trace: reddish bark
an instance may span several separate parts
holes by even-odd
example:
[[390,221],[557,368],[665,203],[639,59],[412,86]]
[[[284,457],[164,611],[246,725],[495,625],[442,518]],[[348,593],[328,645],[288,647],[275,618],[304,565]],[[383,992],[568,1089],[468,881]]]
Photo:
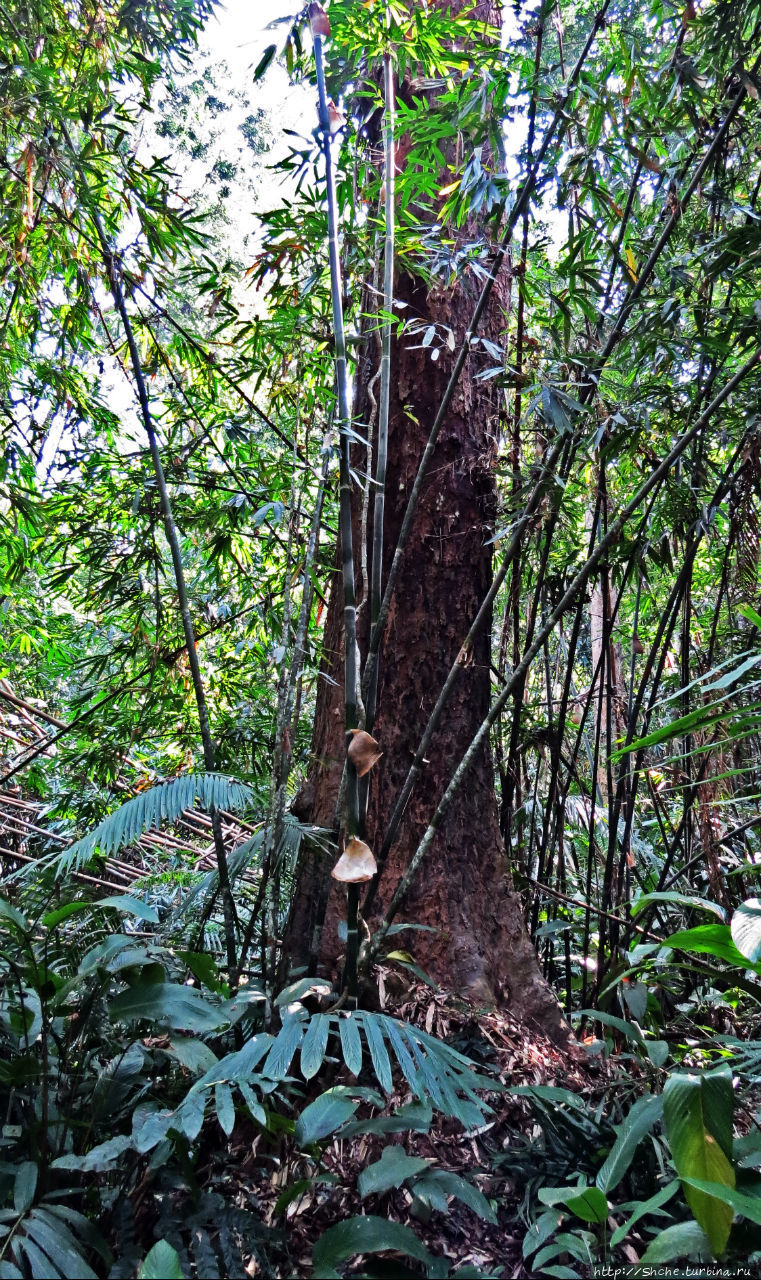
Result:
[[[491,580],[491,547],[487,545],[496,506],[494,466],[500,401],[493,382],[476,380],[477,369],[493,361],[472,355],[440,437],[401,570],[383,648],[378,717],[373,731],[385,755],[372,771],[367,833],[369,845],[379,849],[387,820],[437,696]],[[437,934],[410,932],[403,944],[432,975],[447,986],[487,998],[495,997],[563,1036],[558,1006],[541,976],[512,884],[500,832],[491,755],[485,749],[471,768],[399,918],[436,927]],[[397,283],[396,297],[408,304],[403,314],[438,324],[439,360],[410,337],[394,343],[386,518],[386,572],[422,450],[449,376],[452,359],[445,342],[445,325],[461,339],[479,290],[474,277],[468,274],[452,288],[429,293],[423,282],[406,277]],[[378,911],[386,903],[413,853],[448,780],[487,711],[490,697],[490,636],[484,630],[452,696],[429,753],[429,762],[411,799],[381,884]],[[296,807],[300,816],[323,826],[332,825],[344,753],[341,635],[341,584],[331,595],[314,737],[314,763],[310,779]],[[312,852],[303,866],[290,933],[291,952],[303,963],[313,935],[320,878],[330,873],[330,863]],[[336,926],[345,914],[344,893],[332,888],[320,948],[320,961],[335,969],[341,949]],[[497,293],[485,331],[494,341],[500,338],[508,280]]]

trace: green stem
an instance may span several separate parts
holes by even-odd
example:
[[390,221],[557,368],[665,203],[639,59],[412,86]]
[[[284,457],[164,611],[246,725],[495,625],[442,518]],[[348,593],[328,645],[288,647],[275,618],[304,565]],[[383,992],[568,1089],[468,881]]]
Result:
[[[339,517],[344,609],[344,685],[345,729],[347,734],[358,725],[358,662],[352,519],[352,487],[350,467],[351,430],[349,417],[348,374],[342,300],[341,273],[338,244],[338,223],[335,175],[331,144],[330,120],[326,87],[322,36],[314,35],[314,48],[319,104],[319,119],[325,163],[331,293],[335,351],[335,364],[340,447],[339,456]],[[347,896],[347,954],[345,980],[350,1000],[356,1001],[358,936],[357,925],[358,892],[357,885],[349,885]],[[346,768],[347,785],[346,789],[347,805],[346,827],[348,836],[360,834],[359,801],[356,770],[347,755]]]

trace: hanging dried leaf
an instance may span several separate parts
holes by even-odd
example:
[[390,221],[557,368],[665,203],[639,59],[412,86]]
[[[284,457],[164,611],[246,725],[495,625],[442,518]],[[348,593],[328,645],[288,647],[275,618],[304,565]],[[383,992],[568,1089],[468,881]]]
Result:
[[377,872],[377,864],[370,848],[364,841],[352,836],[347,843],[345,849],[331,873],[333,878],[343,883],[361,883],[370,881]]
[[311,33],[314,39],[316,37],[326,38],[330,36],[330,24],[328,16],[323,7],[317,0],[313,0],[308,9],[308,17]]
[[348,757],[354,766],[359,778],[368,773],[381,757],[383,753],[379,749],[379,744],[370,734],[363,730],[352,730],[352,740],[348,748]]
[[328,103],[328,112],[330,132],[332,136],[339,131],[347,122],[347,118],[345,114],[335,103],[331,98]]

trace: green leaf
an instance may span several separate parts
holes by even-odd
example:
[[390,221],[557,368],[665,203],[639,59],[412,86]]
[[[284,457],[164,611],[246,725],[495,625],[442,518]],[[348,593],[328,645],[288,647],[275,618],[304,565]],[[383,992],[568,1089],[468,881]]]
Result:
[[636,916],[645,907],[655,902],[663,902],[698,910],[704,910],[716,915],[722,923],[726,917],[725,909],[717,903],[700,897],[696,895],[688,895],[673,891],[660,891],[643,894],[632,903],[631,910],[632,916]]
[[[727,1147],[731,1150],[732,1083],[730,1071],[714,1072],[711,1077],[674,1073],[667,1080],[663,1095],[664,1122],[676,1170],[681,1180],[697,1178],[733,1188],[735,1183],[734,1171],[725,1152]],[[734,1213],[727,1203],[685,1184],[685,1196],[697,1222],[709,1238],[714,1254],[719,1257],[726,1246]]]
[[731,922],[731,933],[732,939],[739,952],[754,964],[761,963],[761,900],[754,897],[743,902],[733,915]]
[[606,1197],[597,1186],[577,1186],[575,1187],[542,1188],[537,1192],[540,1202],[551,1207],[563,1204],[578,1217],[587,1222],[602,1223],[606,1220],[608,1211]]
[[381,1195],[392,1189],[399,1188],[405,1181],[430,1168],[430,1161],[424,1158],[408,1156],[400,1145],[393,1145],[383,1149],[380,1160],[376,1161],[360,1173],[357,1184],[360,1195],[363,1199],[372,1194]]
[[358,1102],[328,1090],[317,1098],[302,1111],[295,1125],[294,1138],[296,1145],[302,1148],[318,1142],[335,1131],[356,1112]]
[[674,1179],[646,1201],[638,1203],[636,1209],[626,1221],[614,1231],[610,1241],[611,1247],[615,1247],[625,1239],[634,1225],[643,1217],[658,1210],[671,1199],[680,1187],[678,1179]]
[[125,1135],[118,1135],[90,1149],[86,1154],[81,1156],[71,1155],[65,1155],[56,1159],[52,1162],[51,1167],[75,1170],[81,1172],[104,1172],[112,1169],[115,1163],[122,1154],[133,1145],[131,1139]]
[[737,1190],[721,1182],[690,1177],[682,1180],[690,1186],[708,1197],[720,1200],[735,1213],[761,1226],[761,1196],[750,1195]]
[[14,1206],[16,1213],[20,1216],[24,1214],[33,1203],[38,1179],[38,1166],[36,1162],[25,1161],[20,1164],[16,1173],[14,1184]]
[[295,1053],[301,1044],[306,1023],[299,1017],[295,1015],[287,1015],[280,1031],[270,1049],[262,1069],[262,1074],[274,1080],[283,1080],[286,1076]]
[[352,1013],[339,1015],[338,1024],[344,1061],[351,1074],[357,1076],[361,1070],[362,1060],[362,1050],[360,1034],[357,1020]]
[[303,1000],[306,995],[316,995],[322,997],[330,996],[334,993],[331,985],[324,980],[306,977],[288,985],[279,993],[274,1002],[276,1006],[281,1007],[287,1004]]
[[74,914],[91,909],[93,904],[89,902],[79,901],[66,904],[48,913],[42,917],[42,923],[46,928],[51,929]]
[[640,1142],[662,1116],[662,1099],[657,1096],[645,1096],[638,1099],[632,1106],[623,1122],[616,1127],[616,1139],[608,1156],[596,1177],[596,1185],[606,1196],[618,1185],[630,1166]]
[[383,1134],[405,1132],[420,1132],[427,1133],[430,1129],[433,1118],[433,1111],[427,1103],[412,1102],[404,1105],[389,1116],[378,1116],[351,1122],[344,1130],[345,1136],[363,1133],[379,1135]]
[[362,1016],[362,1024],[364,1028],[374,1071],[379,1084],[386,1094],[390,1094],[393,1086],[392,1074],[390,1061],[383,1036],[382,1025],[371,1012],[363,1011]]
[[647,1010],[648,993],[647,986],[641,982],[631,980],[622,984],[622,990],[623,998],[631,1016],[638,1022],[643,1021]]
[[129,894],[113,895],[102,898],[97,901],[97,905],[103,907],[111,907],[126,914],[132,915],[139,919],[151,923],[158,923],[159,917],[157,910],[148,904]]
[[676,933],[663,941],[664,946],[689,952],[710,954],[722,959],[744,970],[749,967],[747,958],[738,950],[733,940],[729,925],[701,925],[700,926]]
[[197,989],[180,984],[139,982],[111,999],[109,1010],[111,1020],[118,1021],[148,1020],[152,1022],[165,1024],[173,1029],[197,1033],[213,1031],[226,1024],[226,1015]]
[[308,1080],[316,1075],[323,1063],[329,1037],[331,1020],[328,1015],[316,1013],[312,1015],[302,1042],[300,1061],[302,1075]]
[[412,1257],[429,1267],[436,1261],[411,1228],[385,1218],[368,1215],[354,1217],[339,1223],[325,1231],[313,1247],[312,1256],[316,1280],[335,1275],[335,1268],[343,1262],[359,1253],[366,1254],[380,1253],[390,1250]]
[[663,1040],[648,1040],[644,1043],[648,1057],[655,1067],[662,1067],[668,1059],[670,1048],[668,1042]]
[[0,919],[6,919],[15,925],[24,933],[28,932],[31,926],[22,914],[14,907],[4,899],[0,898]]
[[38,1246],[30,1236],[20,1235],[16,1238],[20,1247],[26,1255],[32,1275],[32,1280],[56,1280],[62,1274],[54,1265],[52,1261]]
[[277,45],[271,43],[265,50],[253,73],[253,81],[255,82],[261,79],[277,53]]
[[138,1271],[138,1280],[184,1280],[183,1274],[178,1253],[166,1240],[161,1239],[152,1247]]
[[201,1075],[212,1069],[218,1062],[217,1057],[207,1044],[195,1037],[177,1035],[173,1037],[168,1046],[166,1051],[174,1056],[180,1064],[194,1075]]
[[645,1041],[642,1032],[635,1026],[627,1021],[609,1013],[586,1009],[573,1016],[581,1017],[585,1016],[593,1019],[620,1032],[626,1038],[644,1047]]
[[431,1169],[413,1182],[414,1194],[419,1195],[434,1186],[446,1195],[457,1198],[481,1218],[495,1226],[497,1222],[497,1217],[490,1203],[480,1190],[464,1178],[447,1170]]
[[198,803],[208,810],[215,808],[236,811],[245,810],[253,801],[253,793],[249,787],[217,773],[185,774],[148,789],[127,802],[107,817],[90,833],[61,853],[46,861],[55,867],[57,875],[79,869],[91,859],[97,849],[107,855],[135,842],[147,831],[165,822],[177,822],[185,810],[192,808]]
[[401,1035],[399,1028],[394,1019],[384,1015],[382,1024],[403,1074],[412,1091],[418,1098],[422,1099],[426,1093],[421,1086],[419,1074]]
[[230,1086],[223,1081],[215,1085],[214,1093],[217,1116],[220,1126],[228,1138],[233,1132],[235,1124],[235,1106]]
[[27,1236],[32,1238],[37,1246],[49,1257],[54,1265],[67,1280],[97,1280],[96,1274],[89,1266],[80,1251],[78,1243],[64,1223],[46,1214],[41,1210],[33,1210],[26,1219],[24,1225]]
[[757,627],[761,629],[761,616],[750,606],[746,604],[741,604],[737,606],[737,612],[753,623]]
[[686,1258],[703,1262],[709,1261],[711,1257],[711,1242],[701,1227],[695,1222],[680,1222],[661,1231],[651,1243],[640,1260],[640,1266],[664,1264],[680,1258]]

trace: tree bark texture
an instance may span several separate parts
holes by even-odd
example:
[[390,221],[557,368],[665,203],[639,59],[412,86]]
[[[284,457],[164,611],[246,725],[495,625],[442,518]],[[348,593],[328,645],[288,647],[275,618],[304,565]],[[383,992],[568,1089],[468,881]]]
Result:
[[[387,820],[437,696],[491,580],[491,536],[496,505],[495,461],[502,403],[493,381],[477,381],[478,370],[493,362],[476,348],[468,363],[438,443],[400,574],[382,652],[378,717],[373,731],[385,755],[371,772],[367,838],[373,849],[379,849]],[[491,754],[485,750],[471,769],[399,918],[435,927],[436,933],[409,932],[401,943],[438,982],[478,997],[499,999],[556,1033],[563,1034],[556,1001],[543,981],[512,882],[500,833]],[[468,271],[453,287],[429,291],[423,281],[406,276],[397,282],[395,297],[408,304],[401,314],[437,325],[438,361],[416,336],[394,341],[384,568],[387,573],[407,499],[432,422],[446,386],[452,359],[444,337],[448,325],[460,339],[470,317],[480,286]],[[376,912],[380,914],[419,842],[439,797],[490,705],[490,634],[483,630],[448,704],[383,876]],[[342,769],[344,750],[342,687],[341,592],[337,581],[327,615],[310,778],[295,807],[299,816],[321,826],[332,826]],[[306,964],[315,934],[322,882],[330,873],[330,859],[312,848],[302,864],[290,932],[291,960]],[[345,914],[344,892],[333,887],[317,952],[322,965],[337,971],[342,948],[336,927]],[[507,276],[497,290],[483,334],[499,342],[510,292]]]

